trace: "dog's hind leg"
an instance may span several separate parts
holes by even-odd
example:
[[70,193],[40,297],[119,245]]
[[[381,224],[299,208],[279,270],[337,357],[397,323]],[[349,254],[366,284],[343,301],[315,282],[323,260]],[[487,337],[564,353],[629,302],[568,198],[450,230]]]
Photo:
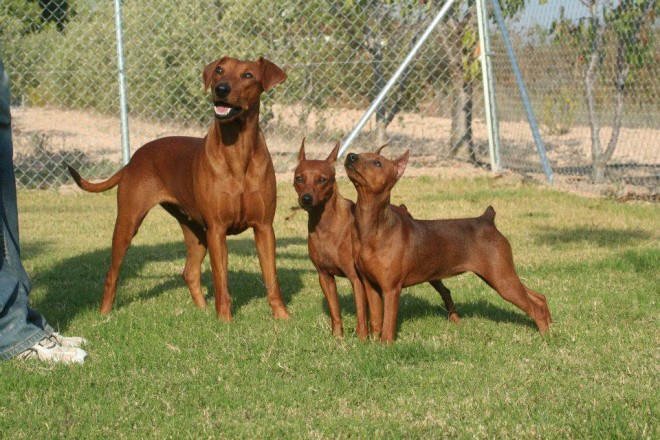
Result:
[[199,235],[188,225],[184,223],[180,223],[183,233],[187,251],[186,263],[182,275],[189,289],[193,301],[198,308],[205,308],[207,304],[201,289],[201,271],[202,263],[206,255],[207,250],[206,243],[206,238],[200,239]]
[[442,298],[448,313],[448,317],[449,321],[456,323],[460,323],[460,318],[455,308],[455,305],[452,299],[450,290],[443,284],[441,280],[434,280],[429,282],[436,291],[440,294]]
[[528,289],[524,286],[515,270],[511,248],[507,239],[496,230],[492,230],[486,242],[487,247],[482,249],[480,254],[489,258],[481,258],[479,263],[475,264],[475,272],[505,299],[515,305],[529,315],[536,324],[541,333],[547,332],[551,321],[550,314],[545,297]]
[[189,289],[193,301],[198,308],[205,308],[207,304],[201,289],[201,270],[202,264],[207,252],[206,234],[201,224],[189,219],[176,205],[169,203],[161,203],[161,206],[169,213],[177,219],[182,229],[187,253],[185,266],[182,275]]
[[103,296],[100,309],[100,314],[107,314],[111,311],[115,298],[119,271],[127,250],[133,238],[136,234],[143,220],[151,206],[146,209],[124,203],[118,206],[118,212],[112,240],[111,263],[107,273],[104,288]]
[[526,293],[527,293],[531,301],[538,305],[540,307],[544,309],[547,314],[548,323],[552,323],[552,319],[547,304],[547,300],[545,296],[528,288],[525,286]]
[[478,273],[478,275],[494,289],[501,297],[510,302],[528,314],[536,324],[541,333],[545,333],[548,331],[550,322],[550,314],[546,304],[541,304],[538,298],[528,294],[526,290],[512,266],[506,267],[500,267],[486,273]]

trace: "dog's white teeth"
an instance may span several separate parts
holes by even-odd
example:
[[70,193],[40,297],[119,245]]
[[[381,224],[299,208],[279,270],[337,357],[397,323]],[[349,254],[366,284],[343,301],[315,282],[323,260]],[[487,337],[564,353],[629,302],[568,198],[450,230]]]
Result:
[[231,109],[230,107],[218,106],[215,107],[215,112],[219,115],[224,116],[230,113]]

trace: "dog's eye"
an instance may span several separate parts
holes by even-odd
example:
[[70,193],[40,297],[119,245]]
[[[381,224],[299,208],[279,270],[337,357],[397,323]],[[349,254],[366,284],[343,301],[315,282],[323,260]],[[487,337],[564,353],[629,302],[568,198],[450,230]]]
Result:
[[253,74],[249,72],[248,72],[241,74],[241,77],[247,79],[251,79],[253,78]]
[[380,168],[382,167],[382,163],[378,160],[375,160],[374,162],[375,166]]
[[324,177],[320,177],[322,178],[319,178],[318,182],[322,184],[324,184],[328,182],[328,179]]
[[295,182],[298,183],[303,183],[303,179],[302,176],[298,175],[299,176],[295,176]]
[[215,70],[215,73],[219,75],[223,73],[223,71],[221,67],[217,67]]

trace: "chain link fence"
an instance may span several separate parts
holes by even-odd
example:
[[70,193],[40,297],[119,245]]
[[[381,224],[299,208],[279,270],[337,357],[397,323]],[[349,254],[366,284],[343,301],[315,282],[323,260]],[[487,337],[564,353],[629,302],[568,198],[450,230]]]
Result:
[[[202,85],[201,72],[205,64],[225,54],[251,60],[263,55],[284,69],[290,78],[262,99],[262,123],[277,172],[292,171],[301,139],[306,135],[308,155],[325,156],[352,128],[441,7],[442,2],[411,0],[239,0],[187,0],[176,2],[125,0],[123,4],[123,33],[131,150],[154,138],[175,134],[203,136],[214,115]],[[550,162],[560,184],[606,182],[617,187],[635,185],[650,194],[657,193],[660,176],[660,114],[658,1],[554,0],[503,0],[502,7]],[[121,166],[121,150],[114,6],[109,0],[4,0],[0,8],[0,43],[11,86],[16,173],[20,187],[51,188],[70,182],[64,163],[69,162],[91,178],[106,177]],[[448,163],[487,167],[489,162],[476,14],[473,1],[457,1],[358,137],[350,150],[370,150],[387,141],[393,155],[410,148],[412,167],[437,168]],[[542,169],[499,31],[489,14],[493,69],[503,168],[543,179]]]

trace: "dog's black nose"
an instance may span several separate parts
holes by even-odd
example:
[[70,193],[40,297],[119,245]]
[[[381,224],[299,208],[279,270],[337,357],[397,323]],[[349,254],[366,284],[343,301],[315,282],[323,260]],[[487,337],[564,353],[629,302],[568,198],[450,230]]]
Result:
[[307,206],[311,205],[313,202],[313,196],[310,194],[306,193],[301,196],[301,204]]
[[224,97],[226,96],[231,92],[231,88],[228,83],[218,83],[215,87],[215,93],[217,97]]
[[354,153],[349,153],[347,157],[348,162],[353,163],[357,161],[358,159],[358,155]]

